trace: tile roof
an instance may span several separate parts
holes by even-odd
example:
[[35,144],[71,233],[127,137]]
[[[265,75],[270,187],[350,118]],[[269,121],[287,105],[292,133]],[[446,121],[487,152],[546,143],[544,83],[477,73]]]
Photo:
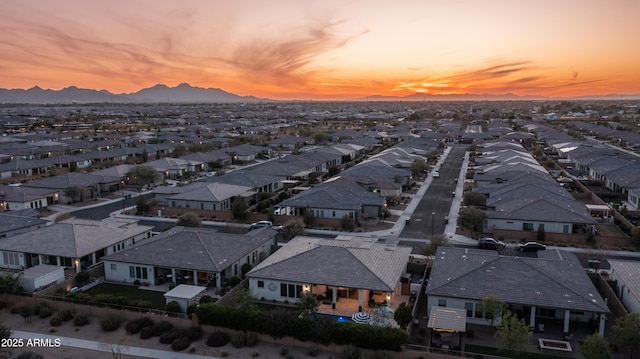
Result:
[[433,296],[481,300],[489,294],[507,303],[601,313],[609,313],[608,308],[574,254],[556,249],[544,251],[543,258],[507,256],[484,250],[449,247],[438,247],[427,287],[427,294]]
[[326,239],[311,237],[296,237],[273,254],[247,274],[248,277],[263,278],[303,283],[322,284],[343,287],[358,288],[381,291],[393,291],[401,276],[405,271],[411,248],[398,246],[392,248],[364,237],[349,237],[341,239]]

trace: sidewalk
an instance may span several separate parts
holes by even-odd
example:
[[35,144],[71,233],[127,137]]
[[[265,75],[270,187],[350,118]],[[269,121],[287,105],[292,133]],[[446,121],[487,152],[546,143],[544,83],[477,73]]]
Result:
[[190,354],[139,347],[92,341],[68,337],[31,332],[12,330],[12,338],[25,339],[25,348],[29,348],[26,344],[27,340],[39,339],[44,341],[50,343],[52,350],[55,350],[55,343],[58,342],[63,346],[92,350],[110,353],[130,355],[145,358],[170,359],[221,359],[217,357]]

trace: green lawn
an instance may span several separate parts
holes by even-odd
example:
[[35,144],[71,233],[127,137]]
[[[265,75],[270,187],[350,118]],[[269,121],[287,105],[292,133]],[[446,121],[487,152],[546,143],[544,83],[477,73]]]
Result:
[[566,359],[566,357],[547,354],[528,352],[523,352],[518,355],[508,356],[508,354],[499,353],[497,348],[466,344],[465,347],[465,353],[475,353],[496,356],[507,357],[515,359]]
[[147,290],[141,290],[134,286],[109,283],[102,283],[90,289],[85,292],[93,297],[97,294],[106,294],[116,296],[123,296],[132,301],[148,301],[152,303],[154,308],[163,310],[166,306],[164,297],[162,292]]

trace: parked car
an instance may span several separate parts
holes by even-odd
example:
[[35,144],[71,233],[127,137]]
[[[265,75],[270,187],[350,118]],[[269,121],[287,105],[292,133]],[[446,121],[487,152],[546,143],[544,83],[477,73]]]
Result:
[[518,244],[518,250],[521,251],[537,252],[539,250],[544,250],[546,249],[546,245],[536,242],[524,242],[526,243],[522,243]]
[[499,240],[493,239],[495,238],[485,237],[487,238],[482,238],[478,240],[478,247],[481,249],[502,249],[506,247],[505,243]]
[[432,177],[437,178],[441,175],[439,173],[438,171],[434,171],[432,175]]
[[280,229],[281,231],[282,227],[281,225],[275,225],[270,221],[265,221],[259,221],[251,224],[250,227],[251,230],[259,228],[268,227],[272,228],[279,231]]

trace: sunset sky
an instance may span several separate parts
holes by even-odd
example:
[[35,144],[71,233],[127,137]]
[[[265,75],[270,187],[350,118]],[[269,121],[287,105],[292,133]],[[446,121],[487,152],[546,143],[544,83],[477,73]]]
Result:
[[495,94],[540,95],[552,97],[640,93],[640,0],[401,0],[397,1],[379,0],[344,1],[340,0],[205,0],[201,1],[115,0],[104,1],[68,0],[2,0],[0,4],[0,88],[31,88],[59,89],[70,86],[107,90],[114,93],[129,93],[158,84],[173,86],[186,82],[193,86],[219,88],[236,94],[278,99],[348,100],[373,95],[405,96],[415,93],[444,94]]

